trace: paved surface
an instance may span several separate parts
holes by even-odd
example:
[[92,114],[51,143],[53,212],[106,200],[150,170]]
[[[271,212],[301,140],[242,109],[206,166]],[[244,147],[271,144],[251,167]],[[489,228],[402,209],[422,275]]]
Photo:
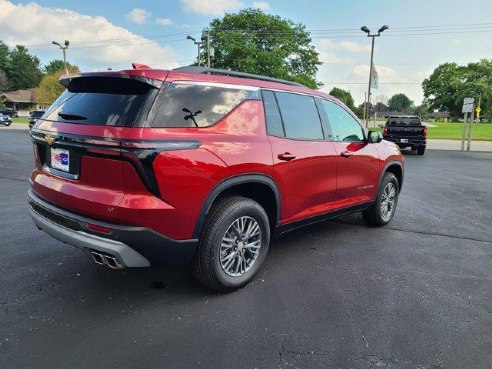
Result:
[[79,251],[56,241],[36,229],[28,218],[25,193],[28,185],[25,180],[31,165],[31,148],[25,132],[1,130],[0,142],[0,368],[233,368],[465,368],[492,368],[492,154],[429,151],[423,157],[406,153],[407,173],[396,216],[389,226],[377,230],[363,225],[358,215],[309,227],[274,242],[264,267],[253,284],[235,293],[224,295],[214,294],[198,285],[186,270],[149,269],[114,271],[93,264]]

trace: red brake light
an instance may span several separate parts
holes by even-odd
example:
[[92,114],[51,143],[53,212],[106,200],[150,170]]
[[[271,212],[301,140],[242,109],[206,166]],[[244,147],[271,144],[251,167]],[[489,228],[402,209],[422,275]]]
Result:
[[384,127],[383,133],[383,137],[386,137],[388,134],[388,128],[386,127]]
[[425,126],[422,131],[422,134],[425,139],[427,136],[427,127]]
[[109,228],[102,226],[94,224],[88,223],[87,226],[87,228],[92,230],[95,231],[108,234],[111,233],[112,230]]

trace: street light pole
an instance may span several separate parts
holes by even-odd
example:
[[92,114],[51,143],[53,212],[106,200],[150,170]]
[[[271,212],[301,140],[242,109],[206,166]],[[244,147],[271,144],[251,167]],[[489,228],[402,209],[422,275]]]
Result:
[[52,44],[59,46],[60,48],[63,52],[64,65],[67,76],[69,74],[67,66],[66,57],[66,49],[67,49],[69,45],[69,41],[67,40],[65,40],[64,45],[63,47],[60,43],[59,43],[55,41],[52,41]]
[[199,67],[200,65],[200,45],[203,43],[200,41],[196,41],[196,39],[188,35],[186,39],[192,40],[197,47],[197,61]]
[[371,34],[369,29],[365,26],[361,27],[361,30],[366,33],[367,33],[367,37],[371,37],[372,39],[371,50],[370,67],[369,80],[367,98],[367,102],[365,108],[366,127],[368,127],[370,116],[370,105],[371,89],[373,70],[373,59],[374,51],[375,37],[379,37],[382,32],[389,28],[387,25],[384,25],[379,29],[377,34]]

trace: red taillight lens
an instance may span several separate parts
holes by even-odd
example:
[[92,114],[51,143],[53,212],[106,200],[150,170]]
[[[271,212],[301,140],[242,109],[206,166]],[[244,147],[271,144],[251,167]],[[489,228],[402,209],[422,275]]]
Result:
[[112,230],[109,228],[102,226],[94,224],[88,223],[87,226],[87,228],[92,230],[95,231],[108,234],[111,233]]
[[423,138],[426,138],[427,136],[427,127],[424,127],[422,131]]
[[383,137],[389,136],[388,135],[388,128],[386,127],[384,127],[383,133]]

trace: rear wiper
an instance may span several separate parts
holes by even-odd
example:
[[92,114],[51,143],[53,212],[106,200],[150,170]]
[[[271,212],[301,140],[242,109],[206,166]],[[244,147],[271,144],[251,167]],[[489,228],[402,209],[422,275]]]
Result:
[[66,113],[58,112],[58,116],[59,116],[64,119],[71,120],[85,120],[88,118],[86,117],[78,114]]

